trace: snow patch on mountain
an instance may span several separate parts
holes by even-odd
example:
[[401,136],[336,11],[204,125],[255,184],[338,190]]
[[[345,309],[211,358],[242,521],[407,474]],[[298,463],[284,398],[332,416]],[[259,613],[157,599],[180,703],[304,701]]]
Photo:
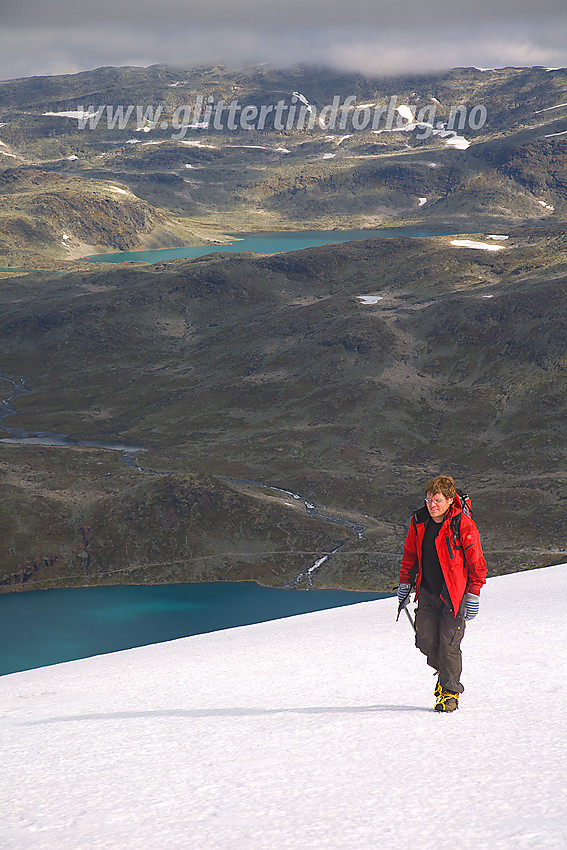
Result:
[[368,305],[376,305],[379,301],[383,300],[383,296],[373,295],[359,295],[355,297],[361,304]]
[[494,252],[504,249],[502,245],[496,245],[484,243],[475,240],[463,239],[455,239],[450,241],[450,244],[457,247],[463,247]]

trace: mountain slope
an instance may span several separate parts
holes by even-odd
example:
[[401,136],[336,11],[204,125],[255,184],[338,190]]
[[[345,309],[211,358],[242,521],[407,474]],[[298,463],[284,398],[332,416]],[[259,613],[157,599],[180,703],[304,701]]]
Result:
[[[145,581],[254,578],[273,584],[292,579],[341,542],[346,544],[315,575],[322,585],[388,590],[396,580],[401,546],[409,517],[432,470],[450,470],[472,493],[491,573],[565,559],[566,346],[563,323],[567,285],[565,238],[518,231],[507,240],[473,239],[493,251],[452,244],[452,237],[406,240],[375,239],[264,257],[220,254],[151,266],[85,270],[67,275],[27,275],[2,283],[4,313],[0,327],[5,372],[24,377],[29,391],[18,393],[4,427],[147,449],[126,467],[117,454],[78,445],[59,448],[1,444],[4,473],[11,486],[3,502],[3,575],[13,585],[21,571],[57,553],[59,559],[32,573],[28,587],[61,581],[90,583],[136,577]],[[329,525],[306,513],[302,503],[253,484],[254,480],[292,491],[321,508],[368,529],[362,541],[353,526]],[[84,571],[84,529],[88,527],[89,574]],[[375,304],[359,300],[374,294]]]
[[[169,221],[168,229],[193,244],[209,237],[223,241],[230,232],[284,229],[380,227],[394,222],[441,230],[459,227],[468,232],[518,223],[551,221],[561,225],[565,218],[564,155],[567,101],[567,71],[532,68],[496,70],[458,69],[445,73],[388,78],[370,78],[305,67],[282,71],[266,68],[231,70],[223,68],[175,69],[157,66],[150,68],[109,68],[72,75],[0,82],[0,159],[5,167],[54,172],[83,181],[72,184],[80,196],[88,184],[117,183]],[[22,241],[4,244],[4,265],[33,267],[24,243],[39,256],[62,256],[57,216],[47,227],[53,238],[48,250],[44,236],[22,226]],[[127,206],[123,206],[122,237],[115,245],[131,244],[140,227],[132,227]],[[240,120],[244,107],[265,118],[248,124]],[[78,120],[77,116],[98,114],[98,118]],[[208,103],[212,111],[207,120],[203,111]],[[229,119],[229,104],[238,105]],[[274,117],[279,104],[283,120]]]
[[[396,622],[394,598],[204,635],[0,678],[4,756],[1,768],[3,813],[0,836],[5,849],[138,850],[142,831],[144,844],[170,850],[193,845],[203,850],[267,850],[274,847],[338,850],[401,850],[418,846],[424,850],[489,847],[563,848],[566,816],[564,718],[567,707],[563,601],[567,588],[567,565],[490,579],[482,592],[480,614],[468,626],[463,642],[465,690],[457,713],[443,716],[432,712],[434,678],[415,646],[408,622]],[[418,793],[419,783],[427,783],[427,793]]]
[[32,268],[47,260],[67,260],[106,249],[124,251],[136,248],[172,247],[200,241],[187,225],[161,212],[139,198],[125,186],[102,180],[88,180],[38,169],[22,168],[9,168],[0,173],[0,257],[9,258],[18,257],[21,262]]
[[[53,274],[1,275],[0,416],[7,433],[45,443],[44,433],[62,435],[60,447],[0,443],[0,468],[7,486],[0,508],[0,588],[9,589],[72,583],[253,578],[273,584],[309,578],[323,584],[389,590],[394,582],[407,520],[431,471],[448,469],[472,492],[492,573],[565,560],[566,343],[564,322],[567,264],[565,229],[567,69],[456,69],[448,73],[374,79],[310,68],[155,68],[108,68],[72,75],[0,82],[0,266],[52,269]],[[224,255],[150,266],[94,267],[72,259],[98,249],[225,241],[230,230],[373,227],[393,222],[435,232],[461,232],[463,239],[378,240],[269,257]],[[344,108],[332,128],[318,121],[280,125],[271,111],[263,127],[218,127],[212,113],[207,127],[190,127],[186,108],[200,99],[209,105],[238,101],[241,107],[305,107],[303,118],[317,116],[337,98]],[[354,125],[383,107],[393,126]],[[80,130],[77,114],[97,114],[106,110]],[[119,109],[131,107],[132,117],[121,125]],[[116,446],[129,445],[124,464]]]

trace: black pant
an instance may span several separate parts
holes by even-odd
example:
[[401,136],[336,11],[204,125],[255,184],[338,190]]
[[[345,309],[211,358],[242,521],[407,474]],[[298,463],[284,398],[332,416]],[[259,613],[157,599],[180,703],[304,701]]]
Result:
[[462,656],[460,646],[465,629],[464,610],[464,599],[456,618],[449,606],[438,596],[434,596],[421,588],[415,618],[417,648],[426,655],[428,665],[439,672],[441,688],[452,693],[462,693],[464,688],[460,682],[462,667]]

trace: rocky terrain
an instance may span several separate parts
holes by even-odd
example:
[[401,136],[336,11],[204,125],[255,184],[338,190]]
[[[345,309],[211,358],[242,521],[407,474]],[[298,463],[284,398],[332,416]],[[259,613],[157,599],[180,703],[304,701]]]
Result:
[[127,251],[136,248],[175,247],[195,240],[195,233],[184,223],[161,212],[136,196],[126,187],[99,180],[84,181],[79,178],[31,168],[6,169],[0,173],[0,257],[5,256],[4,262],[17,258],[27,266],[61,258],[71,259],[101,250]]
[[[452,244],[451,237],[407,240],[375,239],[265,257],[217,255],[162,264],[5,278],[1,288],[3,308],[1,325],[4,375],[24,377],[26,385],[13,399],[3,426],[33,434],[65,434],[76,440],[144,448],[125,465],[119,452],[78,445],[63,447],[0,444],[4,489],[1,544],[4,575],[13,588],[21,571],[33,570],[28,583],[79,582],[255,577],[272,584],[291,580],[340,543],[345,544],[315,575],[321,585],[384,589],[391,586],[409,513],[420,502],[422,482],[439,469],[449,470],[471,491],[492,572],[554,561],[565,556],[565,440],[567,364],[563,321],[567,291],[565,236],[517,231],[492,251]],[[333,524],[307,513],[304,504],[287,493],[259,487],[256,481],[300,495],[325,512],[367,528],[362,538],[353,526]]]
[[[373,228],[394,223],[416,225],[442,232],[449,228],[471,232],[565,216],[565,170],[567,75],[565,69],[460,69],[436,75],[370,79],[312,68],[278,71],[263,67],[232,71],[222,68],[183,70],[157,66],[149,68],[111,68],[71,75],[0,82],[0,162],[9,172],[0,183],[0,265],[27,268],[52,259],[71,259],[105,250],[225,241],[228,233],[285,229]],[[281,121],[272,110],[262,121],[242,122],[242,108],[273,110],[281,104]],[[231,122],[227,109],[232,102],[240,105]],[[341,107],[333,114],[330,108],[335,101]],[[53,192],[59,197],[51,210]]]
[[[492,574],[565,560],[566,343],[564,325],[567,286],[565,222],[567,72],[539,69],[459,70],[435,77],[368,80],[325,72],[205,69],[155,69],[102,69],[86,74],[0,83],[0,154],[0,266],[29,270],[1,273],[0,451],[3,498],[0,507],[0,590],[5,591],[77,584],[253,579],[268,583],[390,590],[397,579],[397,566],[410,512],[420,504],[422,483],[438,471],[450,471],[471,494]],[[177,107],[200,96],[257,104],[289,97],[291,91],[319,109],[336,95],[356,94],[358,103],[436,104],[445,122],[452,103],[486,104],[486,125],[460,132],[469,146],[447,144],[456,134],[418,139],[419,128],[377,133],[265,128],[251,131],[190,130],[183,145],[163,129],[77,129],[77,118],[53,115],[99,104],[162,103],[169,123]],[[244,230],[367,227],[394,224],[463,235],[369,240],[262,257],[228,253],[158,264],[97,265],[77,259],[95,250],[201,244]]]

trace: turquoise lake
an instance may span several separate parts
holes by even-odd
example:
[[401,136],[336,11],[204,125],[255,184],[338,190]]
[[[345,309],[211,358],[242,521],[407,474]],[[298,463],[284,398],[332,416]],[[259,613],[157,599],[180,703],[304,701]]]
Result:
[[264,254],[287,252],[330,244],[374,238],[418,238],[448,235],[457,235],[454,231],[444,233],[421,230],[409,230],[402,228],[384,228],[378,229],[336,231],[336,230],[278,232],[235,235],[235,241],[228,244],[114,253],[100,254],[84,258],[90,261],[117,263],[127,261],[138,261],[153,263],[185,258],[194,258],[213,253],[235,253],[248,252]]
[[[391,595],[327,590],[300,591],[266,588],[250,582],[218,582],[216,583],[156,586],[122,586],[50,590],[0,595],[0,675],[183,637],[381,598]],[[198,257],[213,253],[281,253],[329,244],[373,238],[420,237],[455,235],[456,231],[443,233],[399,228],[364,230],[293,231],[236,235],[230,244],[100,254],[85,258],[91,261],[118,263],[128,261],[155,263],[178,259]]]
[[245,625],[382,598],[391,595],[328,590],[288,590],[262,587],[252,582],[213,582],[211,583],[150,586],[122,586],[64,589],[11,593],[0,596],[0,675],[203,633]]

